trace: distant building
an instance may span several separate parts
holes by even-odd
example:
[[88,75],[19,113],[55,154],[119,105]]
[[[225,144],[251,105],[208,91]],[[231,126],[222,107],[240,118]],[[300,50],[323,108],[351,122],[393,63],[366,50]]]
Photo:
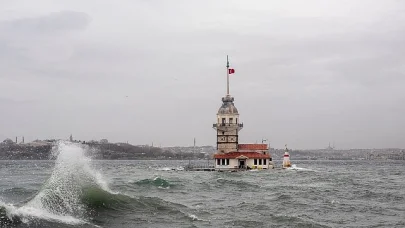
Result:
[[8,138],[4,140],[3,143],[3,144],[10,145],[14,144],[14,141]]
[[101,138],[100,143],[105,144],[109,143],[108,142],[108,140],[106,139],[102,139]]
[[35,140],[32,142],[26,144],[26,145],[31,146],[42,146],[49,145],[53,144],[51,142],[39,140],[37,140],[39,139]]
[[334,150],[335,147],[334,144],[332,148],[329,141],[329,144],[327,148],[325,149],[330,150]]

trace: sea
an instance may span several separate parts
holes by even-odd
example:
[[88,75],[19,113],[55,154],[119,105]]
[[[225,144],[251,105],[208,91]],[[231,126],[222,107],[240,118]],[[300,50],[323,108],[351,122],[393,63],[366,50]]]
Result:
[[[55,147],[52,154],[54,159],[38,161],[4,160],[0,162],[0,227],[110,227],[114,228],[139,227],[238,227],[242,228],[259,227],[405,227],[405,161],[377,161],[363,160],[347,161],[329,160],[300,161],[291,156],[294,169],[278,169],[263,171],[224,172],[186,171],[182,169],[189,161],[121,160],[94,160],[87,156],[86,147],[61,141]],[[206,164],[208,161],[190,161],[194,164]],[[276,165],[281,165],[281,161],[275,161]]]

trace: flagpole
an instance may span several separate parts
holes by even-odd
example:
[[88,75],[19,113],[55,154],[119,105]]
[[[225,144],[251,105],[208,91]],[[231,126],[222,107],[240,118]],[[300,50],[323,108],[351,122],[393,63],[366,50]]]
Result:
[[229,95],[229,65],[228,54],[227,56],[227,66],[226,64],[227,70],[227,95]]

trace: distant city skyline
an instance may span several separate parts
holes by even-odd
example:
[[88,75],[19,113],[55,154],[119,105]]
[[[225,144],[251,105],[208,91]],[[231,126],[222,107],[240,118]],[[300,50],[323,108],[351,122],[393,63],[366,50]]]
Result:
[[403,65],[405,58],[405,2],[392,0],[380,1],[301,0],[281,1],[254,0],[250,1],[183,1],[125,1],[103,4],[98,1],[37,0],[33,1],[0,1],[0,138],[5,139],[24,135],[26,141],[50,138],[68,138],[70,134],[83,140],[101,139],[105,138],[113,142],[126,141],[132,144],[149,144],[153,141],[165,146],[192,145],[195,136],[198,145],[215,145],[217,135],[211,125],[216,122],[216,113],[226,92],[226,54],[235,72],[230,78],[230,91],[245,127],[240,133],[240,143],[259,142],[263,138],[267,138],[273,148],[283,148],[286,143],[293,148],[324,148],[334,140],[336,148],[404,148],[405,122],[405,69]]
[[[129,141],[111,141],[105,138],[99,139],[89,139],[91,140],[75,139],[72,134],[67,138],[47,138],[41,139],[37,138],[37,139],[26,141],[24,136],[20,137],[14,138],[7,137],[1,140],[0,141],[1,142],[7,139],[12,140],[14,144],[16,139],[18,143],[29,143],[38,140],[42,141],[45,140],[60,140],[88,142],[97,141],[95,142],[112,143],[128,143],[132,145],[144,146],[148,146],[164,148],[177,147],[193,147],[194,143],[187,145],[188,144],[180,145],[162,145],[161,143],[155,142],[148,143],[142,144],[132,143]],[[328,146],[324,146],[308,148],[295,148],[288,146],[289,149],[300,150],[349,150],[354,149],[352,150],[363,149],[377,149],[375,150],[384,149],[393,149],[391,148],[404,149],[400,147],[394,147],[372,148],[362,148],[358,147],[348,148],[339,148],[335,147],[334,143],[332,144],[329,142]],[[194,145],[197,147],[204,147],[208,146],[212,147],[216,147],[215,143],[213,144],[208,144]],[[264,139],[258,140],[249,143],[263,143],[267,144],[269,142]],[[284,151],[285,147],[275,147],[270,145],[271,148]]]

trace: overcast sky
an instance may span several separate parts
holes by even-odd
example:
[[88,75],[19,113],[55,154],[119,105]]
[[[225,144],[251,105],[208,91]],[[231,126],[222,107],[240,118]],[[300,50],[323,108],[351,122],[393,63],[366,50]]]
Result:
[[405,147],[405,2],[386,0],[292,1],[246,0],[242,1],[192,0],[123,0],[119,1],[95,0],[35,0],[0,0],[0,139],[25,136],[26,141],[50,138],[68,138],[71,133],[75,139],[88,140],[106,138],[113,142],[128,141],[133,144],[192,145],[195,136],[199,145],[215,145],[216,136],[211,124],[216,121],[216,113],[226,92],[226,55],[230,55],[230,64],[237,72],[231,76],[231,91],[245,128],[240,132],[240,142],[255,142],[267,137],[273,147],[280,148],[287,143],[292,148],[326,148],[331,141],[338,148],[364,148]]

